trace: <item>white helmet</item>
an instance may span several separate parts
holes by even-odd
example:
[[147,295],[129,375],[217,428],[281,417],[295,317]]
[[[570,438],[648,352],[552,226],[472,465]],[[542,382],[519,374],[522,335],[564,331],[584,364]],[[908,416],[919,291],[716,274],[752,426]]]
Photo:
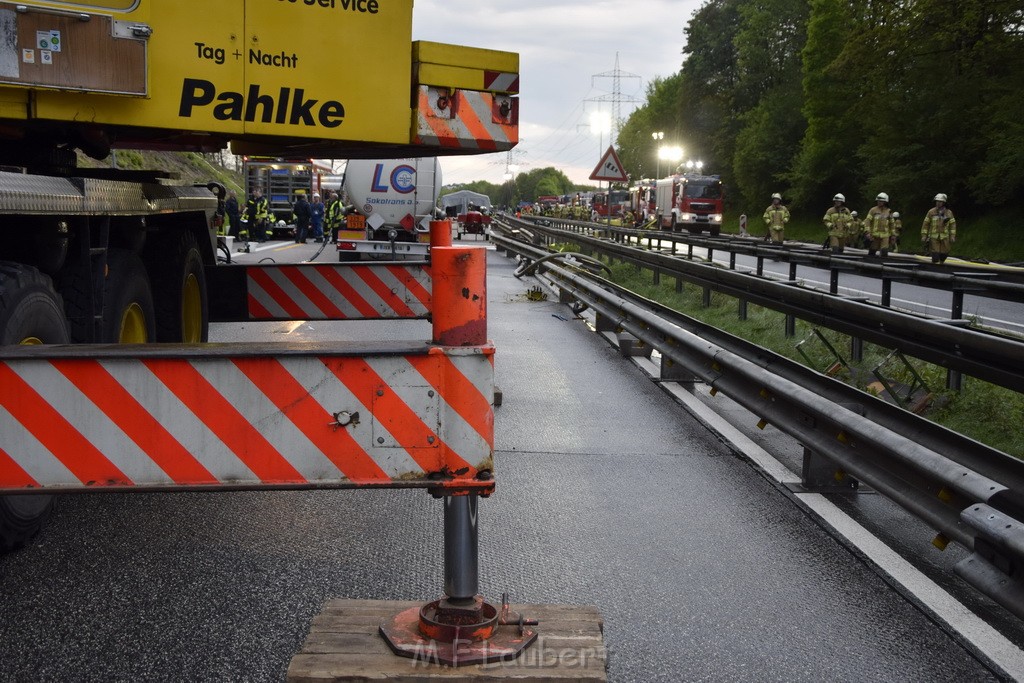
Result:
[[838,193],[833,197],[833,201],[844,202],[845,204],[845,197],[842,193]]
[[886,193],[882,192],[876,196],[876,202],[879,201],[887,202],[889,201],[889,197]]
[[894,219],[895,218],[899,218],[900,217],[900,213],[898,211],[894,211],[892,215]]
[[852,210],[854,211],[851,211],[851,216],[854,217],[858,216],[858,212],[856,210]]
[[934,196],[934,201],[940,201],[945,203],[947,200],[947,195],[943,193],[939,193]]
[[777,193],[773,193],[771,198],[774,200],[775,199],[782,200],[782,198],[781,194]]
[[278,228],[285,228],[286,224],[284,220],[279,220],[276,224]]

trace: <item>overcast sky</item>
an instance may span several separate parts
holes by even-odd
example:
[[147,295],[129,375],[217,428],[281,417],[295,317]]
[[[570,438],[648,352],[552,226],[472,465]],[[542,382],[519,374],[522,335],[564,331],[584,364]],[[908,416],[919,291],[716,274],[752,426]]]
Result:
[[[624,118],[643,100],[647,85],[653,78],[671,76],[681,68],[684,27],[703,0],[649,0],[642,2],[591,0],[514,0],[504,3],[475,0],[415,0],[412,38],[515,52],[520,54],[520,142],[510,157],[519,172],[551,166],[561,169],[573,182],[591,184],[588,178],[609,143],[609,133],[600,136],[591,128],[591,114],[598,111],[611,116],[616,52],[619,64],[620,115]],[[466,157],[442,157],[444,184],[485,180],[503,183],[510,154],[499,153]]]

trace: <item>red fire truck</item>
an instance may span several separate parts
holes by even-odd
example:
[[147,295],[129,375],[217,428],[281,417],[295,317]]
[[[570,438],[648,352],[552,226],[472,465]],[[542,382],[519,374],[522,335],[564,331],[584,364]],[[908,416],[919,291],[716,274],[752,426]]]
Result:
[[624,189],[614,189],[607,193],[596,193],[593,198],[593,210],[600,216],[605,217],[609,216],[609,206],[611,217],[620,217],[624,215],[626,209],[629,205],[629,192]]
[[699,233],[706,229],[713,236],[720,234],[723,217],[723,206],[724,194],[721,179],[716,175],[703,175],[686,173],[674,175],[657,181],[656,198],[656,213],[660,228],[669,231],[686,230],[692,233]]
[[652,217],[656,215],[656,185],[657,181],[653,179],[643,179],[629,190],[630,196],[630,208],[633,213],[641,223],[645,223]]

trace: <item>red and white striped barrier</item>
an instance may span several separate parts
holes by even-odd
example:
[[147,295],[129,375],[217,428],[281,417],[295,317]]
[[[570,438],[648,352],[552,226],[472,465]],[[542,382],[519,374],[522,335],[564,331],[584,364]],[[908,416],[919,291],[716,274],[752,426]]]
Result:
[[490,491],[493,450],[493,346],[454,348],[385,344],[328,352],[307,346],[281,347],[257,356],[250,345],[225,344],[190,356],[145,346],[117,347],[99,355],[87,347],[61,347],[57,354],[8,354],[0,363],[0,492],[13,493],[38,488],[55,491],[196,487],[205,489],[346,487],[429,487],[457,491]]
[[246,266],[247,307],[249,320],[329,320],[426,318],[430,314],[432,282],[429,268],[423,264],[392,264],[344,265],[305,264],[299,265]]

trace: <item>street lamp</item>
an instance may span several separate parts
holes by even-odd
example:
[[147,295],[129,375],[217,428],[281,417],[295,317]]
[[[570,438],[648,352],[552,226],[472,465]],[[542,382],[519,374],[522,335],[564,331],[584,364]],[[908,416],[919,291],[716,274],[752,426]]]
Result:
[[684,156],[684,152],[682,148],[677,146],[664,146],[659,149],[659,160],[663,159],[672,163],[673,170],[675,170],[677,166]]
[[[653,140],[658,141],[664,139],[664,132],[658,131],[651,134]],[[656,164],[657,168],[656,173],[656,179],[660,179],[660,153],[656,155],[657,160]]]

